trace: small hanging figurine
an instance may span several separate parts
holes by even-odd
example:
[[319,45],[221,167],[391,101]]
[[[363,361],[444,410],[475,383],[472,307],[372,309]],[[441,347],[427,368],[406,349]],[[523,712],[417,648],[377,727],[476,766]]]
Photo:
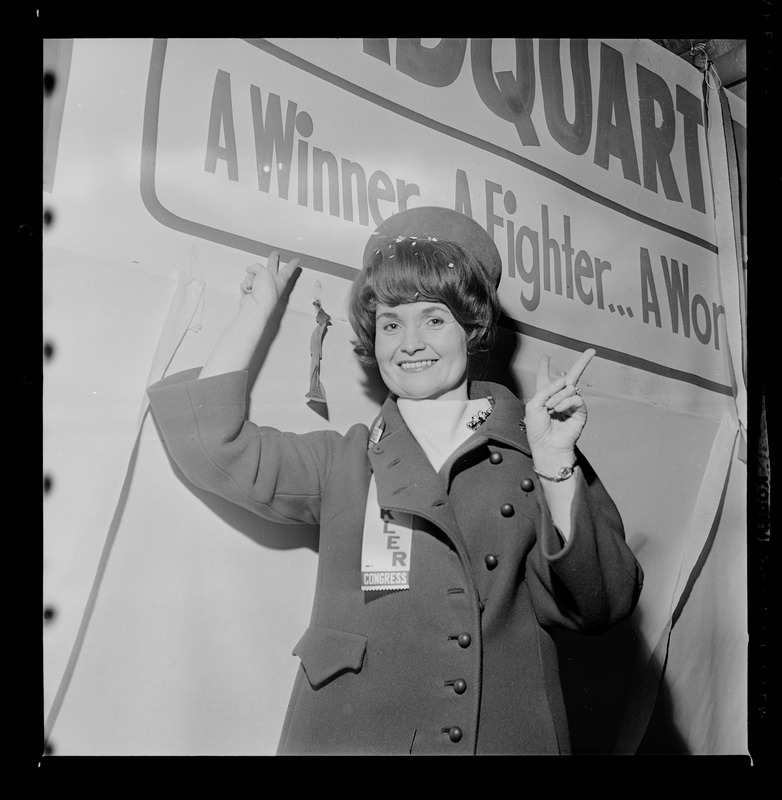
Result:
[[310,384],[309,391],[305,396],[311,402],[326,404],[325,392],[320,380],[320,367],[322,355],[322,344],[326,329],[331,323],[331,318],[322,307],[319,299],[314,299],[313,304],[317,310],[316,317],[316,327],[311,335],[310,346],[311,361],[310,366]]

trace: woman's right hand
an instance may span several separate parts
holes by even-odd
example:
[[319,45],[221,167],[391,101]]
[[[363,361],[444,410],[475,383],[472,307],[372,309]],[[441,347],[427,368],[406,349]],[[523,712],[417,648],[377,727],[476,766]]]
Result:
[[271,251],[266,266],[256,262],[246,268],[247,274],[240,285],[241,295],[240,308],[260,308],[267,312],[271,311],[280,299],[299,264],[299,259],[295,258],[281,267],[278,251]]
[[299,259],[295,258],[281,268],[279,264],[279,254],[273,250],[266,265],[256,263],[246,268],[247,274],[241,284],[240,312],[220,337],[200,373],[199,377],[204,378],[233,371],[248,369],[266,325],[298,266]]

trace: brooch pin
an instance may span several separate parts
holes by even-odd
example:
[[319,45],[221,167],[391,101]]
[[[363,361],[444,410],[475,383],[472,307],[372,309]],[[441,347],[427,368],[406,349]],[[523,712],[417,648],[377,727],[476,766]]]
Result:
[[492,412],[494,407],[494,400],[492,396],[488,396],[487,399],[490,404],[489,408],[481,410],[472,416],[470,420],[466,422],[466,427],[473,431],[474,431],[488,419]]

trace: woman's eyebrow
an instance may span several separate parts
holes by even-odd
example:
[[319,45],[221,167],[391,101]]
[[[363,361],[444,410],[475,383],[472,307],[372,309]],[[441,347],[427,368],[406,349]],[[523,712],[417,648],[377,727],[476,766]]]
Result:
[[399,320],[400,316],[394,312],[382,312],[376,315],[376,319],[381,319],[379,318],[386,317],[392,319]]
[[425,316],[434,313],[441,315],[451,315],[450,310],[446,306],[442,305],[433,305],[424,307],[419,310],[419,316]]
[[[447,307],[443,305],[428,305],[417,310],[417,316],[422,317],[434,313],[442,315],[446,315],[451,313]],[[383,318],[388,318],[394,320],[401,320],[401,316],[395,312],[391,311],[384,311],[376,314],[376,320]]]

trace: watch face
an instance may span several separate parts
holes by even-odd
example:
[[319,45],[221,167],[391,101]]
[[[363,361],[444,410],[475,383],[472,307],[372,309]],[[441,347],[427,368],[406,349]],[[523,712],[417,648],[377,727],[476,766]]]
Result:
[[570,477],[574,471],[574,467],[562,467],[559,472],[559,479],[563,480]]

